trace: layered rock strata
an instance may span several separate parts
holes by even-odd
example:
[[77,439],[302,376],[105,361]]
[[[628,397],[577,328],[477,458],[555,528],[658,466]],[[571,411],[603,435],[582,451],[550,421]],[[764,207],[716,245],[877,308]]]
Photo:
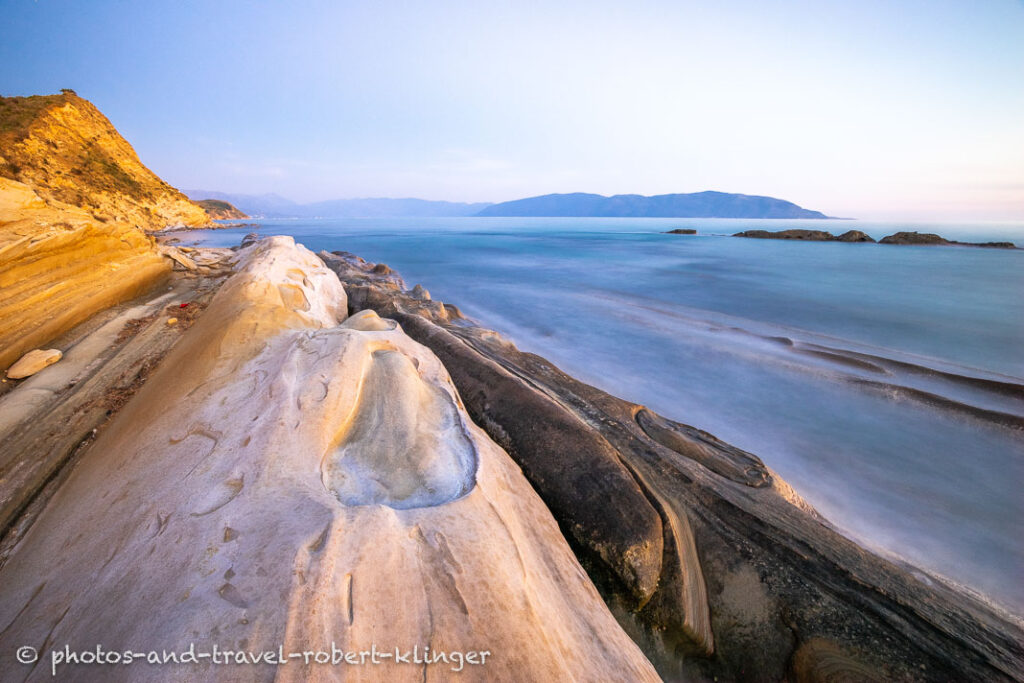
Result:
[[[260,241],[239,252],[237,271],[218,291],[207,310],[94,443],[10,553],[0,573],[0,652],[12,652],[19,646],[126,649],[183,651],[189,648],[297,652],[319,650],[370,651],[489,652],[488,656],[453,673],[456,662],[370,664],[342,667],[302,662],[219,668],[208,662],[186,666],[68,667],[77,680],[447,680],[658,680],[654,669],[612,616],[570,550],[550,513],[505,452],[471,421],[444,367],[430,350],[410,339],[396,323],[369,312],[347,318],[346,294],[336,275],[311,253],[282,237]],[[25,667],[3,658],[3,680],[49,680],[49,666]]]
[[171,268],[171,263],[158,253],[154,241],[141,230],[125,223],[98,221],[85,210],[55,202],[46,203],[30,186],[0,177],[0,292],[0,322],[0,370],[5,369],[28,351],[45,345],[52,339],[102,309],[135,296],[158,282]]

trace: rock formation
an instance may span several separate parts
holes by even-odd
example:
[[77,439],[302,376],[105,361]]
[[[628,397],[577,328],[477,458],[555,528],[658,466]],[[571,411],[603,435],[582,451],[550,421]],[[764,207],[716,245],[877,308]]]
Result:
[[158,255],[154,241],[141,230],[121,222],[96,220],[86,211],[54,201],[47,203],[27,185],[0,177],[0,291],[4,292],[0,300],[0,369],[5,369],[27,351],[42,346],[99,310],[137,295],[154,284],[171,269],[170,261]]
[[774,232],[763,230],[750,230],[737,233],[733,236],[741,237],[765,239],[797,240],[810,241],[833,241],[837,238],[827,231],[799,229],[792,229]]
[[878,243],[897,245],[950,246],[967,246],[989,248],[996,248],[1013,249],[1017,247],[1011,242],[964,242],[948,240],[934,233],[921,233],[914,231],[912,232],[898,232],[882,238]]
[[81,208],[99,220],[120,222],[147,229],[159,229],[169,225],[195,227],[209,224],[210,219],[202,209],[143,165],[130,145],[94,105],[69,91],[58,95],[0,98],[0,176],[29,185],[47,204],[70,205]]
[[667,231],[663,234],[689,235],[693,235],[697,234],[697,229],[677,228],[679,229],[675,229]]
[[865,233],[858,230],[850,230],[836,237],[836,241],[844,242],[867,243],[872,243],[876,241]]
[[473,419],[516,460],[553,513],[609,606],[667,680],[826,680],[1019,681],[1024,679],[1024,632],[1019,621],[921,571],[878,558],[839,534],[758,458],[693,427],[663,418],[646,408],[623,401],[569,377],[541,357],[522,352],[499,335],[465,320],[454,305],[411,297],[400,278],[389,269],[342,252],[320,254],[344,282],[352,310],[369,308],[398,321],[406,333],[432,350],[442,360]]
[[0,369],[4,369],[27,351],[47,343],[97,311],[130,298],[153,286],[170,270],[173,250],[159,251],[145,230],[162,228],[169,224],[202,227],[211,221],[204,211],[143,166],[132,148],[93,105],[68,91],[60,95],[0,98],[0,288],[4,292],[0,302]]
[[[255,651],[364,650],[490,653],[483,663],[448,663],[336,666],[307,663],[218,668],[207,661],[194,666],[67,666],[77,680],[446,680],[658,680],[655,670],[614,619],[569,549],[550,513],[507,454],[471,421],[443,366],[429,349],[411,340],[395,322],[367,312],[347,318],[346,294],[333,271],[288,237],[260,241],[239,252],[237,271],[220,289],[204,314],[99,437],[11,551],[0,571],[0,653],[22,646],[94,649],[97,641],[114,650],[229,649]],[[50,680],[49,662],[26,668],[5,656],[0,662],[4,679]]]

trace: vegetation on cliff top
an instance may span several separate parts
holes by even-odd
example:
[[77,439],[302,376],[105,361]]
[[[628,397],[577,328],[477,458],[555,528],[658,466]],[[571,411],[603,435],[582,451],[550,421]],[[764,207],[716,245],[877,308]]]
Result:
[[169,224],[195,226],[209,224],[209,218],[202,209],[143,165],[131,145],[123,139],[107,118],[94,106],[69,89],[58,94],[0,98],[0,176],[30,185],[47,203],[58,202],[84,208],[100,220],[118,220],[149,229],[162,228]]

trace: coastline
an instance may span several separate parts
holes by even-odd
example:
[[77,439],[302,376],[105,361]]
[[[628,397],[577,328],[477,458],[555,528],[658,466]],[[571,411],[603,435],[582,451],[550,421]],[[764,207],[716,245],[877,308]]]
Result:
[[[759,670],[767,678],[804,677],[826,665],[859,677],[892,677],[931,680],[949,675],[1013,680],[1022,660],[1020,619],[1003,614],[967,592],[938,581],[926,586],[922,574],[870,554],[837,533],[756,456],[577,381],[538,356],[522,353],[499,335],[466,319],[455,305],[433,301],[423,288],[407,289],[399,274],[350,254],[321,252],[318,257],[341,281],[350,315],[366,309],[398,322],[401,330],[434,353],[447,371],[473,419],[522,468],[619,623],[666,679],[738,675],[739,671]],[[31,553],[32,522],[54,504],[31,494],[0,558],[0,576],[13,552]],[[780,648],[776,659],[750,659],[767,642]],[[70,463],[90,457],[90,437]],[[885,645],[865,649],[888,632]],[[76,477],[77,465],[57,472]],[[202,262],[204,249],[186,253]],[[534,432],[536,425],[548,425],[542,436]],[[307,290],[308,306],[319,304]],[[249,239],[248,252],[262,244]]]

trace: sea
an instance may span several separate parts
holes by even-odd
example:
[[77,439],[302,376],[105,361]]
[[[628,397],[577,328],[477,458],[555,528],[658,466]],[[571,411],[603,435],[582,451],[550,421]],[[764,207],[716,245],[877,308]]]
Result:
[[[877,239],[900,230],[931,232],[962,241],[1012,241],[1024,247],[1024,223],[873,223],[857,221],[605,218],[375,218],[371,219],[265,220],[237,228],[189,233],[182,242],[232,247],[247,233],[288,234],[312,250],[344,250],[397,269],[409,285],[423,284],[435,299],[455,304],[467,315],[594,386],[711,433],[757,455],[843,533],[884,556],[924,569],[932,578],[962,585],[1020,617],[1024,608],[1024,250],[781,241],[730,237],[739,230],[805,228],[840,232],[856,228]],[[696,228],[697,236],[664,234],[675,228]]]

